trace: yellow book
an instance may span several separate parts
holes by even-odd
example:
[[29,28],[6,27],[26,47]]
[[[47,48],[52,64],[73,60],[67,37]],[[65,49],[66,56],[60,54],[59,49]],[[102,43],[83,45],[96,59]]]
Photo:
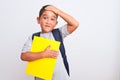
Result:
[[[52,58],[42,58],[44,59],[40,59],[30,62],[29,61],[26,67],[26,74],[30,74],[29,75],[44,79],[45,80],[52,80],[52,78],[53,74],[56,61],[56,59]],[[50,44],[51,47],[50,48],[51,50],[55,50],[58,51],[59,50],[60,42],[58,41],[48,39],[40,37],[34,36],[34,38],[32,44],[31,51],[34,52],[39,52],[44,51]]]

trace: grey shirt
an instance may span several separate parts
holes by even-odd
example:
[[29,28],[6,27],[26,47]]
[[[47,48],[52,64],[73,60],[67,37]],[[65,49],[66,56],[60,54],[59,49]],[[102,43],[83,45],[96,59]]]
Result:
[[[59,50],[59,55],[58,55],[55,67],[52,80],[69,80],[69,77],[65,68],[62,57],[60,52]],[[22,52],[30,51],[31,46],[32,42],[32,34],[25,43],[22,49]],[[62,35],[63,40],[68,34],[69,36],[69,33],[68,33],[66,25],[63,26],[59,28],[59,29]],[[53,39],[54,41],[54,38],[52,32],[48,32],[50,33],[44,33],[42,34],[41,32],[40,37],[48,38],[49,39]],[[35,79],[37,80],[41,80],[43,79],[37,78]]]

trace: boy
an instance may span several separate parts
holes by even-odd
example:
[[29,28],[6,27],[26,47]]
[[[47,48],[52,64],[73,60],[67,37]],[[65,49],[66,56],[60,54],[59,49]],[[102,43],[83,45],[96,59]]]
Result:
[[[67,22],[65,23],[68,23],[63,26],[59,28],[58,28],[62,37],[62,39],[66,37],[68,35],[72,33],[79,25],[79,23],[71,16],[62,11],[54,6],[50,5],[46,5],[42,7],[39,13],[39,17],[37,17],[37,21],[41,28],[41,31],[40,36],[46,38],[50,39],[54,39],[54,37],[52,33],[52,32],[57,24],[58,23],[57,21],[57,17],[59,16],[65,21]],[[32,42],[32,34],[28,39],[26,43],[24,44],[21,55],[21,59],[24,61],[32,61],[43,58],[57,58],[56,65],[54,71],[53,77],[52,80],[69,80],[69,72],[70,71],[66,70],[62,57],[63,59],[61,52],[62,51],[58,51],[50,50],[50,46],[49,46],[44,50],[46,51],[40,52],[31,52],[30,50]],[[41,80],[43,79],[37,78],[34,79],[37,80]]]

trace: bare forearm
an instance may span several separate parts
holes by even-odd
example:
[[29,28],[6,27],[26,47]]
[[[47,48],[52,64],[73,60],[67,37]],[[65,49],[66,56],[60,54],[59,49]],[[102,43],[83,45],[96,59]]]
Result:
[[44,52],[25,52],[21,54],[21,59],[24,61],[32,61],[43,58],[43,54],[42,53]]
[[50,46],[49,46],[42,52],[30,52],[30,51],[22,53],[21,55],[21,59],[25,61],[33,61],[38,59],[47,58],[57,58],[58,54],[58,51],[50,50]]
[[67,22],[67,29],[69,33],[71,33],[79,26],[79,22],[74,18],[68,14],[60,10],[58,12],[59,16]]
[[68,25],[75,26],[77,27],[79,24],[79,22],[74,18],[70,15],[60,10],[58,10],[57,13],[60,17],[66,21]]

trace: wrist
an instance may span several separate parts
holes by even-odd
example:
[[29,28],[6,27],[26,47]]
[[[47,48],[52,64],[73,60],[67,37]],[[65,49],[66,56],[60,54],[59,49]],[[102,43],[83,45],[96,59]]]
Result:
[[45,58],[45,52],[39,52],[39,55],[40,53],[41,58]]

